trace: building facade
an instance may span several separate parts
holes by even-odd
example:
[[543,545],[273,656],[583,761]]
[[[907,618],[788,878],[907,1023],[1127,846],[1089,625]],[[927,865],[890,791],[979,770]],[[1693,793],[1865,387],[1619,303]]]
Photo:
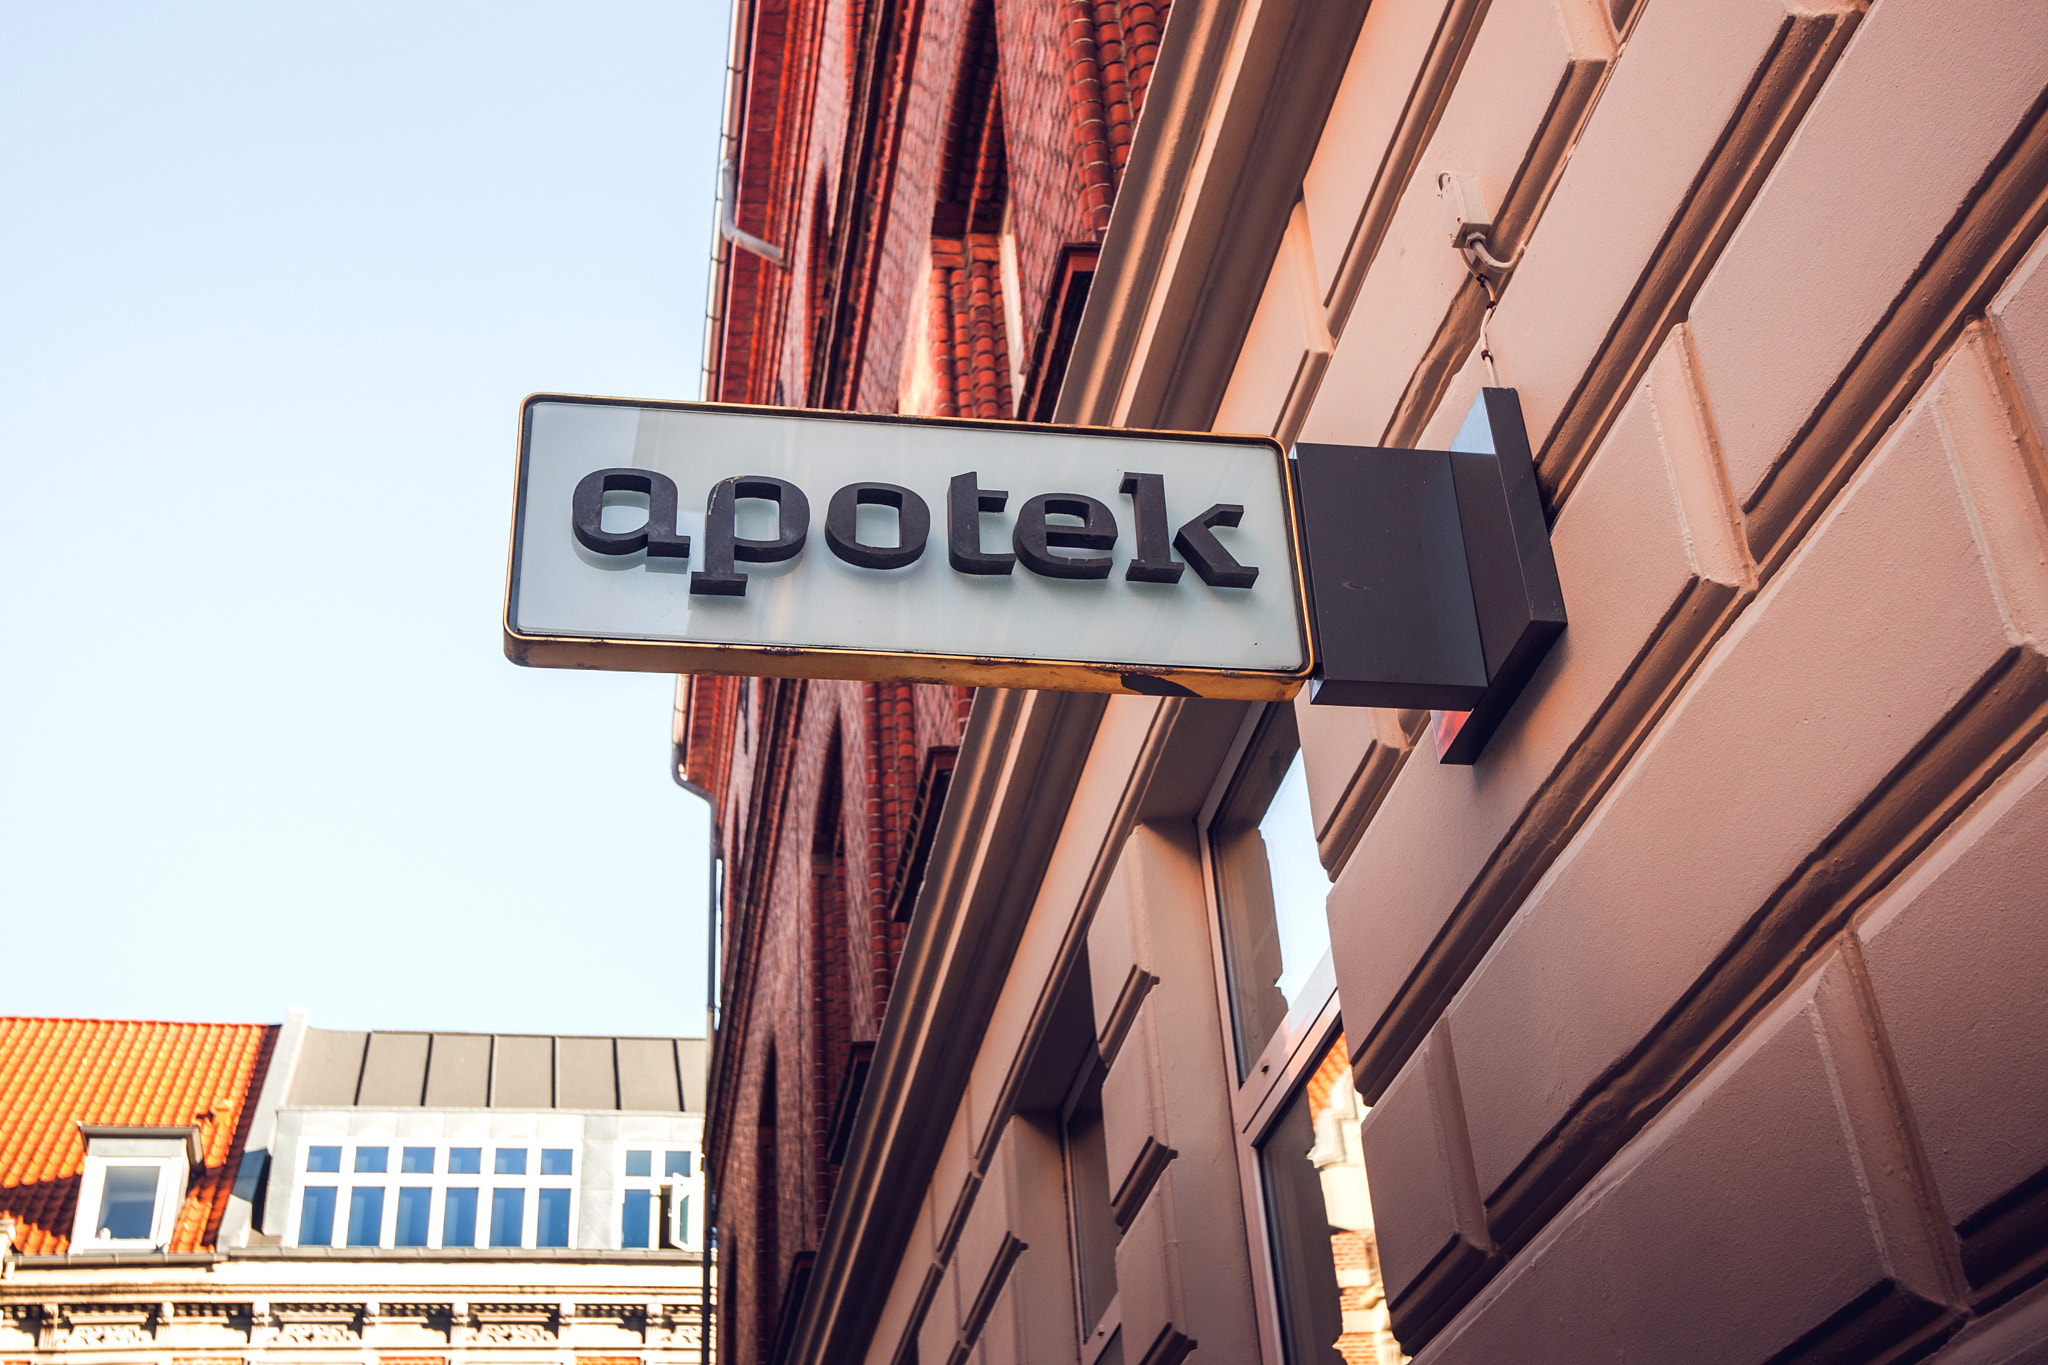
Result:
[[737,191],[718,269],[709,398],[1273,435],[1285,442],[1448,449],[1486,386],[1514,389],[1527,422],[1570,625],[1474,766],[1437,762],[1445,716],[1290,704],[696,678],[685,693],[679,762],[715,798],[723,849],[723,971],[707,1140],[735,1361],[1012,1362],[1951,1361],[2048,1360],[2048,851],[2048,10],[2023,0],[1403,0],[1181,4],[741,5],[728,147]]
[[702,1040],[317,1031],[296,1010],[282,1026],[27,1019],[0,1020],[0,1211],[7,1233],[0,1293],[0,1358],[71,1365],[140,1365],[344,1361],[351,1365],[697,1365],[712,1358],[703,1325],[704,1241],[701,1182]]

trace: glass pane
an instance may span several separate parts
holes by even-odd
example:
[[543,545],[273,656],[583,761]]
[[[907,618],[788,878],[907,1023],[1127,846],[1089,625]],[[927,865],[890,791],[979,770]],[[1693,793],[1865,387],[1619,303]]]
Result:
[[435,1168],[435,1148],[409,1146],[402,1149],[401,1162],[401,1173],[414,1174],[432,1174]]
[[569,1235],[571,1204],[571,1191],[567,1189],[543,1189],[537,1192],[537,1245],[541,1247],[568,1247]]
[[147,1240],[152,1236],[159,1167],[151,1166],[110,1166],[105,1169],[102,1201],[97,1224],[99,1238],[109,1240]]
[[690,1213],[690,1200],[686,1195],[677,1200],[674,1229],[675,1240],[679,1246],[688,1245],[691,1240]]
[[642,1150],[630,1150],[626,1153],[625,1166],[625,1175],[630,1178],[645,1178],[651,1176],[652,1164],[650,1151]]
[[670,1151],[665,1154],[665,1176],[689,1178],[692,1174],[692,1151]]
[[358,1147],[355,1152],[354,1171],[360,1173],[386,1173],[388,1163],[388,1148],[380,1145],[375,1147]]
[[540,1174],[544,1176],[552,1175],[567,1176],[573,1174],[573,1149],[542,1149],[540,1157]]
[[1374,1224],[1359,1138],[1359,1123],[1366,1110],[1353,1088],[1345,1045],[1341,1033],[1262,1143],[1260,1157],[1283,1338],[1288,1365],[1353,1365],[1364,1360],[1390,1365],[1406,1359],[1390,1330],[1378,1260]]
[[310,1173],[336,1173],[340,1171],[340,1161],[341,1149],[339,1145],[327,1146],[310,1146],[307,1150],[306,1171]]
[[445,1247],[474,1247],[476,1243],[476,1230],[478,1206],[478,1190],[474,1188],[450,1188],[445,1192],[443,1230],[441,1245]]
[[431,1189],[423,1187],[402,1187],[398,1192],[394,1245],[402,1247],[424,1247],[428,1245]]
[[626,1248],[648,1249],[651,1226],[652,1191],[630,1190],[624,1194],[621,1229],[621,1246]]
[[1081,1296],[1082,1339],[1092,1336],[1104,1311],[1117,1294],[1115,1255],[1120,1235],[1114,1216],[1098,1075],[1091,1080],[1064,1123],[1069,1208]]
[[298,1243],[302,1246],[327,1246],[332,1245],[337,1191],[335,1187],[307,1187],[303,1193]]
[[490,1245],[494,1247],[519,1247],[522,1243],[523,1205],[523,1189],[494,1189],[490,1217]]
[[525,1174],[527,1169],[527,1150],[523,1148],[506,1148],[502,1147],[495,1150],[495,1174]]
[[448,1173],[453,1174],[479,1174],[481,1170],[481,1147],[451,1147],[449,1151]]
[[1291,1000],[1329,947],[1325,902],[1331,885],[1318,855],[1292,705],[1271,706],[1209,831],[1214,862],[1240,1079],[1246,1076],[1286,1014]]
[[380,1242],[384,1190],[380,1188],[359,1188],[352,1189],[347,1230],[347,1245],[353,1247],[377,1246]]

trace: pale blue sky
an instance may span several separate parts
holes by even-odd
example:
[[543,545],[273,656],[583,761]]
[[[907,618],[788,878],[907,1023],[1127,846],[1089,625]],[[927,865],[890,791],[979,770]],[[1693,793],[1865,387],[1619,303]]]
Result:
[[696,398],[727,15],[719,2],[402,5],[7,4],[0,74],[0,911],[5,925],[0,1013],[270,1021],[302,1003],[316,1026],[667,1034],[703,1031],[704,813],[666,771],[671,679],[517,669],[503,659],[499,630],[517,403],[531,390]]

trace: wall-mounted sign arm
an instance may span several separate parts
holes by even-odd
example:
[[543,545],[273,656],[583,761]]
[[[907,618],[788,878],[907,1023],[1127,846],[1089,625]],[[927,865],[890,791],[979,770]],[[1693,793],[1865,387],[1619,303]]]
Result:
[[1293,452],[1319,668],[1311,693],[1314,704],[1423,708],[1450,713],[1439,725],[1441,761],[1473,763],[1565,626],[1564,604],[1518,399],[1513,389],[1486,388],[1449,452],[1302,444]]

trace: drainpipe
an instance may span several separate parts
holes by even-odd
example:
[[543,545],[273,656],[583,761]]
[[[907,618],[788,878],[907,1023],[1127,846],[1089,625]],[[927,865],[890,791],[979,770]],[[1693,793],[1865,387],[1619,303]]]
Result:
[[728,157],[721,165],[721,199],[720,232],[725,240],[773,264],[780,265],[783,261],[783,250],[741,229],[736,222],[737,200],[737,169],[734,161]]
[[[687,728],[694,677],[678,676],[672,728],[671,777],[680,788],[703,799],[710,813],[707,870],[707,1041],[715,1034],[717,1019],[716,994],[719,983],[718,959],[720,838],[717,808],[709,791],[683,776],[688,736]],[[707,1181],[706,1189],[705,1233],[699,1304],[700,1365],[711,1365],[715,1327],[717,1243],[715,1194]]]

